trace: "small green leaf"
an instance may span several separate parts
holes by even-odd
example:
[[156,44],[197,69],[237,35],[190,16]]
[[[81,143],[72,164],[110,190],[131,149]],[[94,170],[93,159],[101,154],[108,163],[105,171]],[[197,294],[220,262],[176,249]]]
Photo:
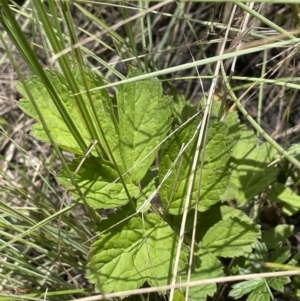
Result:
[[[287,261],[290,256],[290,251],[289,247],[285,246],[284,246],[280,243],[277,244],[272,252],[270,253],[264,243],[257,243],[254,250],[254,253],[249,256],[249,261],[251,266],[250,270],[255,273],[260,272],[268,272],[270,271],[268,267],[264,266],[264,263],[269,262],[276,264],[276,263],[283,264]],[[269,281],[268,278],[267,281]]]
[[266,197],[267,198],[271,200],[273,202],[279,203],[282,207],[283,212],[288,215],[292,215],[298,212],[300,208],[300,196],[299,196],[293,191],[289,188],[280,183],[275,184],[268,193]]
[[2,116],[0,116],[0,126],[4,126],[9,125],[9,124],[6,119]]
[[288,153],[292,155],[299,161],[300,161],[300,143],[296,143],[294,144],[288,149]]
[[[177,248],[177,236],[167,223],[161,220],[160,217],[154,214],[150,214],[143,217],[134,217],[114,227],[108,232],[102,234],[96,242],[92,245],[89,257],[88,271],[87,276],[91,283],[96,284],[96,289],[107,293],[139,288],[146,280],[151,286],[165,285],[171,282],[175,255]],[[187,257],[187,249],[184,247],[181,254],[178,271],[182,273],[186,265]]]
[[[196,258],[193,266],[194,270],[191,276],[191,281],[214,278],[223,276],[223,267],[220,261],[213,255],[209,253],[204,254],[201,250]],[[203,285],[196,287],[191,287],[189,290],[188,300],[203,301],[207,300],[207,296],[212,297],[216,291],[217,287],[216,284],[209,284],[207,285]],[[186,276],[182,276],[182,281],[186,282]]]
[[[117,172],[112,164],[97,157],[90,156],[85,159],[79,170],[75,173],[75,179],[86,199],[89,205],[94,208],[113,208],[125,205],[129,202],[126,192],[123,185],[120,181],[115,182],[119,178]],[[67,172],[63,169],[58,175],[57,178],[64,187],[68,186],[70,182]],[[131,196],[136,198],[139,194],[139,190],[138,187],[132,184],[127,184],[127,188]],[[75,172],[82,160],[82,158],[76,158],[69,165],[70,171]],[[72,185],[70,185],[69,189],[75,197],[78,197],[76,188]]]
[[290,225],[282,224],[283,225],[278,225],[275,227],[266,231],[262,234],[262,242],[265,243],[268,249],[273,249],[279,242],[283,242],[288,238],[293,235],[294,230],[294,226]]
[[270,300],[270,296],[269,291],[265,284],[264,280],[260,278],[255,278],[253,279],[235,284],[232,286],[232,290],[230,291],[229,296],[238,299],[249,293],[251,294],[248,296],[247,301],[268,301]]
[[178,290],[175,290],[174,294],[173,301],[185,301],[185,298],[183,292],[177,289]]
[[[259,300],[269,300],[272,293],[270,287],[278,291],[284,291],[284,285],[288,284],[290,281],[289,277],[283,276],[278,277],[269,278],[261,279],[252,279],[236,284],[231,287],[233,287],[228,296],[234,297],[235,299],[240,298],[246,294],[250,293],[247,299],[252,301]],[[283,247],[280,243],[275,247],[274,251],[270,255],[264,243],[257,243],[254,250],[254,253],[249,256],[245,263],[244,269],[246,268],[248,273],[268,272],[271,270],[263,265],[266,262],[280,263],[284,263],[290,256],[290,251],[288,247]]]
[[[160,184],[170,169],[173,171],[164,182],[159,192],[161,200],[165,209],[171,214],[177,215],[182,213],[186,196],[187,184],[188,182],[196,144],[196,129],[202,117],[199,117],[190,122],[185,128],[175,133],[165,144],[162,148],[159,175]],[[229,172],[226,163],[230,155],[234,143],[233,139],[227,137],[227,128],[225,124],[212,118],[209,126],[207,142],[205,148],[205,155],[202,173],[202,183],[200,193],[201,199],[199,205],[199,211],[205,211],[211,206],[219,201],[219,196],[225,191],[229,177]],[[201,165],[200,161],[204,150],[201,150],[199,161],[194,182],[195,183],[191,199],[191,208],[194,207],[198,194],[198,187]],[[178,160],[178,156],[183,145],[187,148]]]
[[242,220],[237,217],[233,217],[219,222],[209,229],[204,236],[201,244],[201,248],[208,251],[216,256],[227,257],[233,258],[233,257],[245,255],[250,253],[255,244],[260,237],[260,233],[259,226],[253,223],[246,220]]
[[[162,96],[162,87],[160,83],[157,79],[150,79],[122,85],[118,90],[117,95],[120,138],[119,147],[122,161],[124,168],[123,172],[129,171],[129,175],[134,183],[139,182],[144,176],[157,154],[159,149],[153,150],[162,142],[170,128],[172,120],[171,118],[172,110],[172,101],[171,97]],[[133,77],[140,74],[137,70],[128,76]]]
[[253,272],[265,272],[268,270],[267,269],[263,267],[263,263],[267,262],[269,257],[268,250],[265,244],[263,243],[257,243],[255,246],[254,252],[247,258],[244,264],[245,264],[244,269],[246,268],[248,273]]
[[257,148],[256,147],[256,140],[253,133],[247,130],[243,130],[234,150],[232,156],[229,161],[232,172],[228,190],[220,198],[225,201],[236,199],[239,206],[243,205],[257,195],[271,183],[275,180],[279,169],[273,165],[270,166],[276,151],[268,144],[264,144]]
[[271,262],[280,263],[282,264],[286,262],[290,256],[290,248],[286,246],[282,246],[282,244],[280,243],[278,244],[277,244],[275,248],[271,254],[269,261]]
[[282,292],[284,291],[284,285],[285,285],[291,282],[290,278],[286,276],[280,276],[282,277],[271,278],[268,282],[269,286],[273,288],[274,290]]

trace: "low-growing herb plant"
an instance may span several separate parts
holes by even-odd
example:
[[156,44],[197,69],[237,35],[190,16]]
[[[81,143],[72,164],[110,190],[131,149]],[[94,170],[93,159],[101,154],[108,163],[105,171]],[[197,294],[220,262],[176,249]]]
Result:
[[[294,232],[292,227],[285,225],[277,226],[262,234],[255,213],[251,219],[241,208],[247,204],[250,208],[254,203],[254,198],[262,192],[267,191],[263,199],[279,203],[285,214],[290,215],[299,209],[299,197],[292,194],[292,190],[279,182],[268,189],[269,185],[276,182],[279,170],[275,164],[269,164],[276,158],[276,152],[267,144],[261,144],[258,148],[255,134],[241,124],[236,111],[229,112],[221,121],[217,118],[219,105],[215,102],[208,126],[207,139],[201,149],[194,180],[184,237],[179,236],[187,191],[202,113],[180,95],[165,96],[160,81],[154,78],[120,85],[114,98],[104,89],[100,89],[104,84],[100,76],[89,69],[76,68],[72,71],[75,80],[82,93],[83,106],[90,122],[88,123],[64,76],[57,71],[46,71],[47,76],[60,98],[63,110],[71,119],[86,146],[93,145],[86,153],[72,133],[72,125],[66,123],[43,83],[38,77],[34,76],[26,80],[27,91],[20,82],[16,87],[24,98],[18,103],[21,109],[36,120],[30,133],[39,140],[50,142],[49,136],[42,125],[32,102],[33,98],[55,143],[62,149],[74,154],[75,158],[67,165],[76,183],[71,181],[69,172],[65,167],[56,175],[59,182],[70,191],[75,201],[88,207],[99,215],[104,208],[113,210],[94,227],[98,234],[90,248],[86,277],[95,285],[96,291],[103,293],[117,292],[136,289],[144,285],[156,287],[170,284],[172,280],[178,241],[183,240],[176,278],[177,283],[187,281],[188,259],[193,257],[190,281],[271,270],[261,264],[265,262],[286,263],[290,256],[290,250],[281,244]],[[273,290],[283,291],[284,286],[291,280],[287,277],[267,279],[259,278],[235,284],[229,294],[236,299],[248,295],[247,300],[270,300]],[[216,293],[217,285],[213,283],[195,287],[189,287],[188,300],[205,300]],[[196,235],[192,253],[190,255],[195,207],[198,212],[196,223]],[[177,300],[184,300],[185,287],[177,290]],[[141,72],[133,71],[127,77],[133,79]],[[294,265],[298,262],[296,257],[289,264]]]

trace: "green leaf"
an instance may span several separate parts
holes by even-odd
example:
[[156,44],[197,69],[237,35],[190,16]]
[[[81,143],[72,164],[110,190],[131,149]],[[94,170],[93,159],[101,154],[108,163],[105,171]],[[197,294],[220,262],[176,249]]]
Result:
[[292,236],[294,231],[294,227],[295,226],[291,225],[281,224],[283,225],[278,225],[275,227],[266,231],[262,234],[262,242],[265,243],[268,249],[273,249],[279,242],[283,242],[288,238]]
[[174,291],[174,294],[173,301],[185,301],[185,298],[183,292],[177,289],[177,290]]
[[294,214],[298,212],[300,208],[300,196],[299,196],[293,191],[289,188],[280,183],[279,183],[275,185],[274,185],[268,193],[266,197],[267,198],[271,200],[273,202],[279,203],[282,207],[283,212],[289,216]]
[[288,153],[292,155],[299,161],[300,161],[300,143],[296,143],[292,145],[291,146],[288,150]]
[[189,100],[186,100],[184,95],[182,94],[172,86],[170,88],[170,92],[173,97],[174,101],[173,102],[174,111],[173,111],[175,123],[178,125],[182,124],[195,114],[197,113],[196,105],[191,103]]
[[256,147],[256,139],[251,131],[243,130],[241,133],[241,137],[237,143],[229,162],[232,173],[228,189],[221,197],[222,200],[227,201],[235,199],[240,207],[257,195],[271,183],[275,181],[278,171],[277,167],[270,165],[275,154],[275,150],[268,144],[264,144],[257,148]]
[[[277,244],[271,254],[270,253],[264,243],[257,243],[254,250],[254,253],[249,256],[249,261],[251,266],[250,270],[255,273],[260,272],[269,272],[270,270],[269,268],[264,266],[264,263],[269,262],[283,264],[287,261],[290,256],[290,248],[286,246],[282,246],[281,242]],[[269,281],[268,278],[267,281]]]
[[[113,208],[125,205],[129,202],[126,192],[122,183],[115,181],[119,178],[117,172],[112,164],[97,157],[88,156],[75,175],[75,179],[85,197],[88,204],[94,208]],[[57,178],[64,187],[68,186],[70,182],[67,172],[63,169],[58,175]],[[131,196],[136,198],[139,194],[139,190],[138,187],[132,184],[127,184],[127,188]],[[70,170],[74,173],[78,167],[82,160],[82,158],[76,158],[69,165]],[[72,193],[74,197],[78,197],[76,189],[72,184],[69,189]]]
[[[123,172],[129,171],[129,175],[134,183],[139,182],[144,176],[151,165],[158,152],[158,149],[154,150],[162,141],[165,137],[170,128],[172,120],[171,118],[172,110],[172,97],[162,97],[162,87],[159,81],[155,78],[147,80],[139,81],[120,86],[117,93],[118,113],[119,120],[120,142],[119,146],[120,150],[121,158],[124,168]],[[140,74],[137,70],[128,76],[134,77]]]
[[[98,240],[92,245],[89,257],[88,271],[87,276],[91,283],[96,284],[96,289],[108,293],[114,291],[116,292],[126,290],[135,289],[141,286],[146,280],[151,286],[165,285],[171,282],[172,276],[172,272],[177,246],[177,236],[167,223],[160,219],[160,217],[153,214],[150,214],[143,217],[134,217],[118,225],[100,236]],[[183,271],[186,265],[187,257],[187,249],[184,247],[181,254],[179,265],[179,273]]]
[[[232,137],[234,139],[238,140],[242,131],[245,130],[245,126],[241,125],[238,114],[236,110],[232,111],[228,111],[225,116],[222,120],[228,127],[228,136]],[[213,103],[212,110],[212,114],[216,116],[219,116],[219,112],[221,108],[222,102],[220,101],[214,101]],[[201,101],[202,106],[200,107],[204,108],[206,106],[205,101]]]
[[266,285],[264,280],[260,278],[255,278],[253,279],[235,284],[232,286],[232,290],[230,291],[229,296],[234,298],[236,299],[240,298],[249,293],[251,294],[247,297],[247,301],[268,301],[270,300],[270,296],[269,291]]
[[[252,220],[242,211],[229,206],[216,204],[218,205],[213,206],[206,211],[205,212],[201,212],[198,216],[198,223],[196,237],[196,242],[200,242],[207,231],[221,220],[225,220],[231,217],[237,217],[241,220],[244,220],[251,224]],[[193,219],[191,222],[192,223]]]
[[281,263],[282,264],[286,262],[290,256],[290,248],[286,246],[282,246],[282,244],[280,243],[278,244],[277,244],[275,248],[271,254],[269,261],[277,263]]
[[280,276],[282,277],[271,278],[268,282],[268,283],[274,290],[282,292],[284,291],[284,285],[285,285],[291,282],[290,278],[287,276]]
[[[165,209],[171,214],[177,215],[182,213],[186,196],[187,186],[196,145],[195,132],[198,125],[201,120],[201,116],[190,122],[185,128],[176,132],[165,144],[162,148],[159,175],[160,184],[170,169],[173,171],[163,184],[159,192],[160,198]],[[219,201],[219,196],[225,191],[229,177],[229,172],[226,163],[230,155],[234,141],[227,137],[227,126],[223,123],[218,121],[212,117],[209,126],[207,141],[205,148],[205,156],[202,174],[202,183],[200,193],[201,199],[199,205],[199,210],[204,211]],[[198,194],[198,186],[201,166],[200,162],[203,152],[202,148],[200,155],[199,162],[197,168],[191,201],[191,208],[194,207]],[[187,148],[179,159],[177,157],[184,144]]]
[[201,245],[201,249],[205,250],[215,255],[215,256],[228,257],[232,258],[237,256],[241,256],[250,253],[255,244],[260,237],[260,233],[259,226],[253,223],[246,220],[242,220],[236,216],[232,218],[227,218],[226,220],[222,220],[217,223],[207,231],[203,238]]
[[258,271],[265,271],[263,267],[262,268],[262,263],[264,263],[268,261],[269,253],[268,255],[268,250],[265,244],[263,243],[257,243],[254,250],[254,253],[249,256],[250,261],[252,265],[252,271],[253,269],[257,272]]
[[[228,296],[234,297],[235,299],[240,298],[246,294],[251,293],[246,300],[269,300],[271,297],[271,292],[270,287],[278,291],[284,291],[284,285],[288,284],[290,281],[289,277],[281,276],[282,277],[277,277],[261,279],[252,279],[236,284],[231,287],[233,287]],[[248,273],[268,272],[271,270],[263,265],[265,262],[284,263],[290,256],[290,251],[288,247],[283,247],[280,243],[275,247],[274,251],[270,255],[264,243],[257,243],[254,250],[254,253],[250,255],[248,259],[245,263],[246,268]]]
[[[55,141],[61,148],[77,154],[82,154],[81,150],[59,113],[48,92],[42,82],[38,77],[34,76],[26,80],[27,85],[33,96]],[[106,90],[98,90],[96,91],[91,91],[90,94],[93,104],[97,113],[97,117],[106,135],[109,144],[113,152],[118,152],[117,146],[118,138],[117,126],[113,112],[112,105],[108,94]],[[74,98],[63,75],[55,71],[46,71],[46,74],[60,96],[61,100],[61,105],[64,105],[85,141],[88,146],[93,139],[90,135],[80,113]],[[37,139],[48,142],[50,142],[42,126],[39,121],[38,117],[25,90],[20,82],[15,84],[17,89],[24,97],[19,103],[19,107],[27,114],[39,122],[33,126],[31,133]],[[84,73],[86,82],[89,89],[96,88],[103,85],[102,79],[89,69],[85,69]],[[79,67],[71,71],[73,71],[76,82],[83,92],[86,90],[83,81],[82,74]],[[84,93],[83,98],[91,116],[93,116],[91,106],[86,93]],[[104,145],[102,140],[100,143]]]
[[[223,267],[220,261],[213,255],[209,253],[204,254],[203,252],[200,252],[196,258],[195,256],[194,270],[191,276],[191,281],[214,278],[223,276]],[[217,287],[216,284],[209,284],[207,285],[203,285],[196,287],[191,287],[189,290],[188,300],[203,301],[207,300],[207,296],[212,297],[216,291]],[[188,279],[184,275],[181,280],[184,282]]]

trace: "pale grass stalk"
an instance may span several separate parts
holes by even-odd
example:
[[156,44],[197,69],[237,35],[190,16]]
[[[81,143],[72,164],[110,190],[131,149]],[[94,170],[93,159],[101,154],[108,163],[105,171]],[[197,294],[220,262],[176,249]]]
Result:
[[[205,147],[207,139],[208,125],[210,117],[214,94],[217,84],[222,61],[218,61],[216,66],[212,83],[210,88],[203,118],[200,128],[196,149],[194,157],[192,169],[191,174],[189,180],[184,214],[183,215],[181,227],[180,232],[180,242],[182,245],[187,215],[192,192],[195,176],[196,169],[197,167],[200,154],[200,150],[203,143],[203,152],[201,162],[200,174],[198,186],[198,194],[195,211],[193,225],[192,239],[191,244],[190,257],[188,271],[188,284],[190,281],[192,264],[194,249],[196,231],[197,221],[197,212],[198,206],[200,199],[200,190],[202,183],[202,176],[205,154]],[[222,55],[224,52],[227,39],[230,31],[230,27],[233,21],[234,16],[236,8],[235,5],[232,11],[227,29],[225,35],[223,43],[221,47],[219,55]],[[172,284],[176,284],[175,283],[176,278],[173,276],[177,274],[177,270],[176,260],[173,275]],[[181,250],[178,243],[176,258],[179,264],[179,258]],[[188,286],[186,290],[185,300],[188,301],[189,290]],[[171,289],[170,296],[170,300],[173,300],[174,293],[174,289]]]
[[220,283],[234,282],[243,280],[247,280],[259,278],[266,278],[287,276],[291,276],[300,275],[300,269],[296,270],[284,271],[276,272],[258,273],[243,275],[230,276],[224,277],[220,277],[208,279],[175,284],[171,285],[167,285],[154,287],[145,288],[132,290],[115,293],[111,293],[104,295],[99,295],[83,298],[68,300],[71,301],[89,301],[106,300],[110,298],[115,298],[119,297],[119,298],[128,296],[153,293],[173,289],[180,289],[190,287],[194,287],[204,285]]
[[[238,51],[241,47],[242,41],[244,36],[249,32],[250,28],[250,26],[248,29],[248,23],[250,18],[250,14],[247,12],[246,12],[242,25],[241,32],[236,38],[238,39],[236,45],[233,44],[233,47],[237,48],[234,50]],[[237,61],[237,57],[236,56],[233,60],[231,68],[231,72],[234,73],[235,69],[235,66]],[[254,5],[254,1],[249,4],[249,8],[252,10]],[[234,5],[235,9],[237,7],[236,4]]]
[[[300,42],[300,38],[296,38],[291,40],[286,40],[278,42],[271,43],[272,41],[276,41],[280,38],[286,38],[286,35],[280,34],[275,36],[269,37],[263,40],[246,43],[243,45],[242,49],[237,52],[231,52],[225,53],[221,56],[215,56],[210,58],[194,61],[196,62],[187,63],[172,67],[156,71],[146,73],[136,77],[123,79],[123,80],[107,84],[97,88],[90,89],[89,92],[105,89],[113,87],[146,79],[157,77],[164,75],[169,74],[188,69],[193,68],[228,59],[247,54],[258,52],[264,50],[280,47],[289,46],[295,47]],[[76,94],[85,94],[87,91],[82,91]]]

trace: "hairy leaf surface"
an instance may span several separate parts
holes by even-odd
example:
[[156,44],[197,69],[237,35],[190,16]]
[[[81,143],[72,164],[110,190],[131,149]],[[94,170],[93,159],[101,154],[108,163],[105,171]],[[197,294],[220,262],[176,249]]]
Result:
[[[92,283],[96,284],[96,288],[100,291],[101,288],[105,293],[114,291],[116,292],[126,290],[135,289],[139,287],[146,281],[153,286],[170,284],[172,276],[172,272],[177,245],[177,236],[166,222],[162,221],[158,215],[150,214],[143,217],[134,217],[112,228],[109,232],[102,234],[96,242],[92,246],[89,256],[88,272],[87,276]],[[187,257],[186,249],[184,246],[181,256],[179,266],[179,272],[185,268]]]
[[246,220],[242,220],[237,217],[231,217],[217,223],[208,230],[204,236],[201,244],[201,248],[215,255],[215,256],[228,257],[232,258],[236,256],[240,256],[244,255],[249,254],[257,241],[260,237],[260,233],[259,226],[253,223]]
[[[172,120],[171,116],[172,112],[172,98],[167,96],[162,96],[162,87],[160,83],[157,79],[149,79],[120,86],[117,93],[118,112],[120,137],[119,146],[122,162],[126,172],[128,170],[133,182],[139,182],[144,176],[151,165],[158,152],[158,149],[154,150],[165,137],[170,128]],[[140,73],[136,71],[128,77],[136,76]]]
[[[119,177],[117,172],[112,164],[107,161],[104,161],[97,157],[90,156],[84,160],[84,162],[76,173],[75,175],[75,179],[90,206],[94,208],[112,208],[122,206],[128,203],[129,200],[123,185],[120,181],[116,181]],[[66,187],[69,185],[70,180],[66,171],[63,169],[57,176],[61,184]],[[139,194],[139,188],[135,185],[130,183],[126,185],[131,197],[137,197]],[[75,172],[81,162],[82,158],[76,158],[69,165],[70,171]],[[69,189],[73,194],[73,196],[78,197],[75,187],[71,184]]]
[[[38,77],[34,76],[26,80],[26,82],[35,100],[56,143],[62,148],[77,154],[82,154],[81,150],[62,118],[46,88]],[[82,96],[88,110],[94,121],[95,127],[98,128],[95,118],[97,118],[106,136],[108,142],[115,156],[119,158],[118,141],[118,131],[116,121],[113,112],[112,103],[106,90],[90,91],[90,96],[97,115],[93,116],[90,100],[85,92]],[[73,95],[68,87],[67,81],[61,73],[54,71],[46,71],[47,76],[53,85],[61,99],[61,104],[65,107],[87,145],[89,145],[93,139],[87,129]],[[17,83],[16,86],[19,92],[23,95],[24,99],[19,102],[19,106],[24,112],[38,121],[32,128],[31,134],[36,138],[43,141],[50,142],[42,126],[39,122],[38,117],[24,88],[21,83]],[[84,72],[85,81],[89,89],[96,88],[104,84],[97,74],[86,68]],[[82,91],[87,91],[83,82],[83,77],[80,69],[76,67],[73,71],[76,84],[80,87]],[[103,141],[100,141],[103,146]]]
[[278,172],[278,170],[274,165],[270,165],[276,152],[269,144],[264,144],[257,148],[256,147],[256,139],[252,131],[242,130],[240,139],[238,141],[229,162],[232,173],[229,183],[229,187],[228,189],[221,198],[226,201],[235,199],[238,203],[239,206],[241,206],[258,194],[269,184],[275,180]]
[[[198,280],[214,278],[223,276],[223,267],[221,263],[213,254],[200,252],[195,258],[195,261],[193,265],[194,270],[191,276],[191,281],[196,281]],[[217,287],[216,284],[209,284],[207,285],[203,285],[196,287],[192,287],[189,289],[188,300],[203,301],[207,300],[208,296],[212,297],[216,291]],[[184,282],[186,281],[186,277],[182,277],[182,281]]]
[[[162,150],[162,158],[160,164],[159,178],[160,182],[164,182],[159,192],[161,200],[165,209],[171,214],[177,215],[182,213],[185,201],[190,172],[196,145],[197,127],[202,118],[196,118],[183,129],[177,132],[172,136],[164,146]],[[225,191],[229,177],[229,172],[226,163],[230,156],[234,141],[227,137],[227,125],[212,118],[209,126],[207,142],[206,141],[204,163],[202,173],[202,180],[200,194],[199,210],[204,211],[219,201],[219,196]],[[191,201],[191,208],[194,207],[197,198],[201,165],[201,160],[203,157],[203,147],[202,147],[196,173]],[[172,172],[165,182],[164,177],[171,168]],[[186,147],[185,151],[178,158],[181,148]]]

